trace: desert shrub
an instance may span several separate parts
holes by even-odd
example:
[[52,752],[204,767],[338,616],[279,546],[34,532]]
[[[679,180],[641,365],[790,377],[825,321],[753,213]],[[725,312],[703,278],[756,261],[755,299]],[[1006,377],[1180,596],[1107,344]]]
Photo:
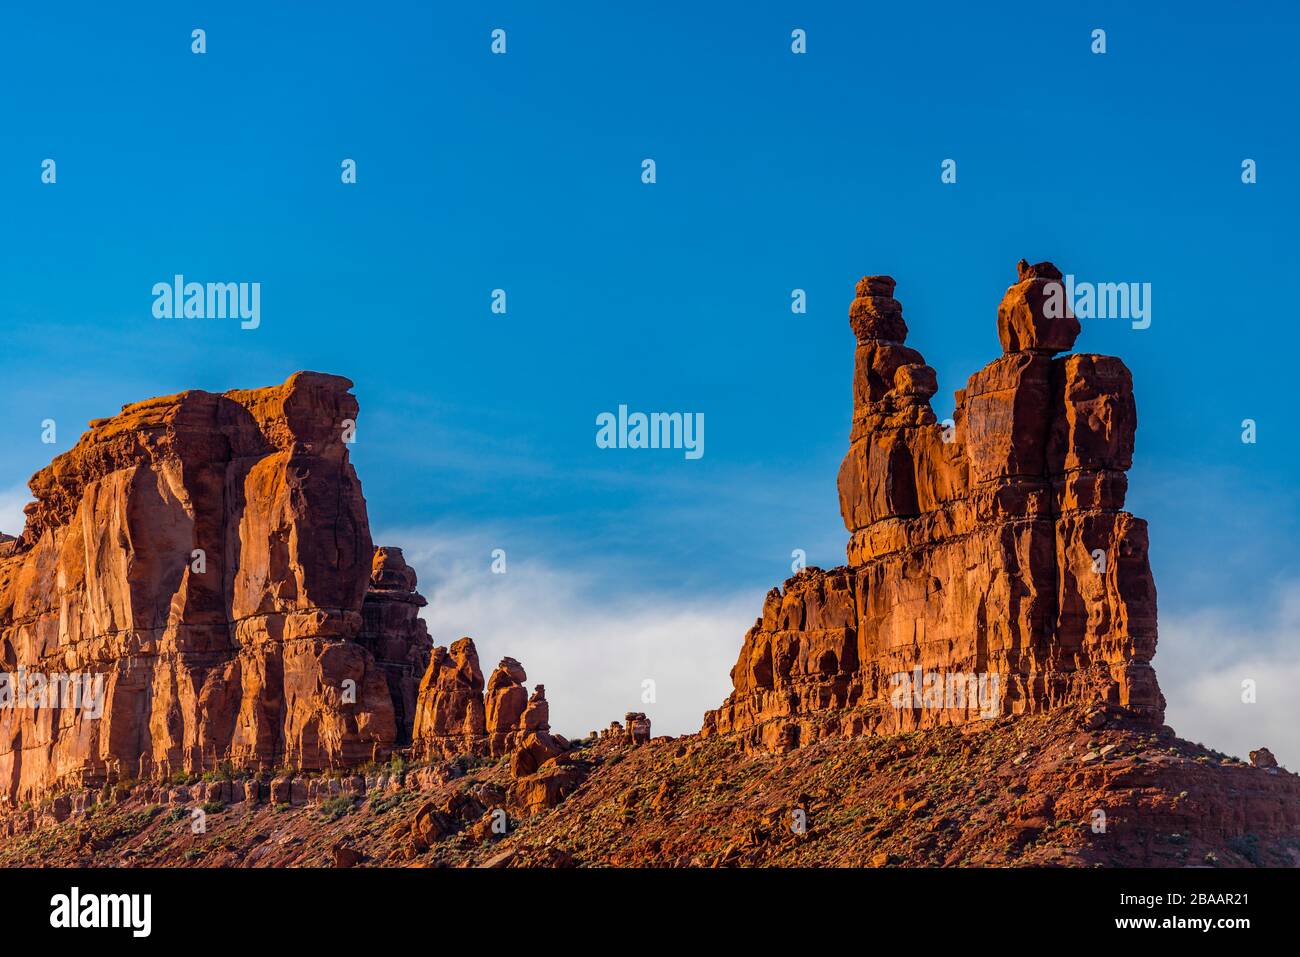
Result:
[[397,806],[401,803],[402,799],[399,794],[393,794],[375,798],[370,804],[370,811],[374,814],[383,814]]
[[338,795],[322,801],[318,809],[319,816],[325,821],[333,821],[338,819],[354,809],[354,802],[352,796]]

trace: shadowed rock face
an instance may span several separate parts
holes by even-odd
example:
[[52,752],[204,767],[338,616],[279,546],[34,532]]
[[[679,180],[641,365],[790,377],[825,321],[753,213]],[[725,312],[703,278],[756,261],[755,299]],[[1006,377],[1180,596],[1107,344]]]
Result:
[[848,531],[847,565],[828,571],[809,567],[769,593],[761,617],[746,636],[732,675],[734,690],[718,710],[706,713],[703,734],[739,732],[749,745],[781,749],[827,736],[890,732],[965,722],[987,715],[1029,713],[1069,704],[1100,702],[1121,706],[1158,725],[1165,709],[1150,662],[1156,645],[1156,598],[1148,562],[1146,523],[1122,510],[1137,421],[1130,373],[1118,358],[1083,354],[1053,357],[1072,347],[1080,328],[1059,290],[1061,274],[1051,263],[1022,264],[997,313],[1003,353],[957,391],[953,423],[939,423],[930,405],[937,378],[919,352],[903,344],[908,331],[890,277],[864,277],[849,312],[856,345],[850,446],[838,478],[841,511]]
[[83,673],[103,679],[102,700],[76,706],[0,707],[0,799],[21,800],[61,786],[206,770],[227,759],[238,765],[316,769],[380,758],[405,739],[431,643],[417,610],[424,602],[399,550],[373,548],[362,491],[342,436],[359,409],[346,378],[299,372],[281,386],[216,394],[194,391],[128,405],[116,416],[94,421],[75,447],[32,478],[26,529],[0,552],[0,664],[4,672]]

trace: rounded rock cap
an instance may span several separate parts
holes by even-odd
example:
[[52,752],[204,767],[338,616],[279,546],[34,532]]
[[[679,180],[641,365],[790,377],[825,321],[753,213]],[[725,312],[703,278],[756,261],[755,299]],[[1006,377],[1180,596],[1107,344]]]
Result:
[[850,305],[849,312],[850,325],[859,343],[875,340],[902,342],[906,339],[908,330],[902,316],[902,305],[892,296],[896,285],[895,280],[888,276],[863,276],[856,285],[856,297]]
[[875,296],[892,297],[897,283],[892,277],[885,275],[869,275],[861,277],[856,286],[856,295],[860,297],[867,296]]
[[1032,265],[1022,258],[1017,265],[1018,281],[1008,288],[998,308],[998,334],[1004,353],[1029,352],[1051,355],[1070,350],[1082,329],[1067,300],[1060,270],[1053,263],[1045,261]]

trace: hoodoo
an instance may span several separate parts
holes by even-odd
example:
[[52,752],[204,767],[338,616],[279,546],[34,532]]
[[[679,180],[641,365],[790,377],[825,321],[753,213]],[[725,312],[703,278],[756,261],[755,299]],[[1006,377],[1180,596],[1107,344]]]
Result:
[[[908,331],[891,277],[869,275],[860,281],[848,314],[856,341],[850,445],[838,477],[841,511],[849,536],[846,565],[827,571],[810,567],[770,592],[732,671],[734,690],[719,709],[706,713],[703,734],[738,733],[748,745],[780,750],[824,737],[907,730],[1095,702],[1121,706],[1158,727],[1165,707],[1150,664],[1156,645],[1156,594],[1148,562],[1146,523],[1122,510],[1137,429],[1131,375],[1119,358],[1087,354],[1056,355],[1072,348],[1081,326],[1071,313],[1046,307],[1062,274],[1050,263],[1022,263],[996,314],[1003,355],[970,377],[956,398],[953,422],[939,423],[930,405],[937,376],[918,351],[904,344]],[[994,709],[978,695],[891,695],[901,676],[923,675],[938,687],[997,688]]]
[[[1051,263],[1022,263],[995,316],[1002,353],[957,391],[953,419],[939,422],[931,406],[937,374],[912,347],[891,277],[864,277],[848,314],[856,340],[849,446],[837,479],[848,560],[830,571],[810,567],[770,592],[732,670],[733,690],[696,735],[656,736],[644,711],[572,742],[553,730],[546,692],[509,656],[486,676],[472,638],[434,647],[423,621],[416,575],[399,548],[374,548],[346,440],[358,410],[347,379],[302,372],[276,388],[149,399],[93,424],[77,445],[35,476],[22,537],[0,537],[0,673],[91,678],[99,700],[0,699],[0,864],[236,866],[896,866],[1293,866],[1300,858],[1300,783],[1261,742],[1244,761],[1180,739],[1163,723],[1164,701],[1155,679],[1156,607],[1144,522],[1123,510],[1137,424],[1131,375],[1116,357],[1069,353],[1081,329],[1055,289],[1064,279]],[[204,836],[184,824],[195,809],[215,818]]]

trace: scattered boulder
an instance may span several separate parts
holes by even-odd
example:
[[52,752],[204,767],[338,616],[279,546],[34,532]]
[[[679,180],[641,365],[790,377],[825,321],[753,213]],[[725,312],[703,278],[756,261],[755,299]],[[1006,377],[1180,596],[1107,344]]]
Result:
[[1051,355],[1071,349],[1082,328],[1073,313],[1060,272],[1049,262],[1031,266],[1020,266],[1018,282],[1008,289],[998,309],[998,334],[1004,353],[1026,351]]
[[1249,756],[1250,762],[1254,767],[1264,769],[1274,769],[1278,768],[1278,763],[1275,757],[1269,749],[1261,747],[1260,749],[1250,751]]
[[480,819],[469,826],[467,832],[473,841],[480,842],[497,839],[503,836],[505,832],[499,828],[498,823],[501,818],[502,809],[490,809],[484,813]]
[[355,849],[347,846],[341,842],[332,845],[330,852],[334,868],[351,868],[360,864],[363,859],[363,855]]
[[519,855],[518,849],[508,849],[493,856],[481,864],[480,867],[489,869],[509,867],[512,863]]
[[417,811],[411,823],[409,830],[411,850],[421,854],[443,836],[450,832],[452,823],[448,815],[438,809],[432,801],[425,801]]
[[528,733],[523,739],[520,746],[511,756],[510,771],[513,777],[518,778],[533,774],[545,764],[562,754],[564,750],[559,741],[546,731]]
[[533,814],[557,805],[582,782],[578,772],[572,767],[550,762],[536,773],[516,779],[512,789],[513,801],[528,814]]

